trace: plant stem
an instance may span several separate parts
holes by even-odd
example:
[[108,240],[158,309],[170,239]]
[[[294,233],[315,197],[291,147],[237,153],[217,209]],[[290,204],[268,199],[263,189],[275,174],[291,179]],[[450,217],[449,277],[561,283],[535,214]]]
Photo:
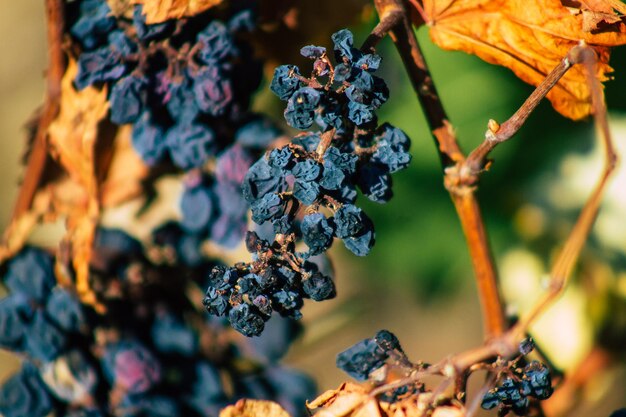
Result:
[[61,82],[66,66],[66,58],[63,50],[64,22],[64,0],[46,0],[47,32],[49,61],[46,75],[47,79],[47,89],[45,101],[39,119],[32,147],[23,177],[23,181],[12,214],[12,222],[29,210],[38,187],[45,167],[48,153],[47,146],[47,129],[59,112],[59,101],[61,93]]
[[505,323],[501,298],[499,293],[496,268],[493,261],[479,204],[474,194],[476,188],[471,185],[462,184],[458,181],[457,168],[465,161],[465,157],[458,143],[451,124],[448,119],[410,23],[407,18],[408,14],[401,0],[376,0],[375,4],[380,16],[393,8],[402,10],[402,19],[391,29],[390,34],[396,46],[425,115],[434,139],[445,174],[445,183],[457,211],[468,244],[476,279],[482,311],[485,337],[489,339],[502,334],[505,329]]

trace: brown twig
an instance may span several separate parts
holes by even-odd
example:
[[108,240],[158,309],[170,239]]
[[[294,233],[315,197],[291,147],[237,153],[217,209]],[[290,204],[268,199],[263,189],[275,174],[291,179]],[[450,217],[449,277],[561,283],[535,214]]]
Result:
[[454,132],[445,112],[411,25],[407,18],[405,6],[401,0],[376,0],[375,4],[380,16],[393,11],[401,14],[402,18],[391,30],[390,34],[395,44],[428,122],[435,141],[443,168],[446,175],[445,184],[450,193],[466,237],[474,269],[481,305],[486,339],[502,334],[506,327],[501,299],[499,293],[496,268],[493,261],[479,204],[474,194],[475,189],[472,185],[460,184],[457,167],[465,161],[465,157],[458,143]]
[[591,92],[595,120],[605,149],[605,166],[599,182],[583,208],[575,225],[552,269],[550,287],[544,296],[510,329],[503,334],[487,341],[484,345],[444,359],[428,368],[426,372],[415,372],[407,377],[387,385],[379,387],[372,391],[373,396],[391,389],[417,382],[426,375],[443,375],[450,381],[454,381],[472,369],[478,369],[475,364],[488,363],[498,358],[509,359],[519,353],[519,344],[526,336],[530,325],[562,294],[595,219],[607,181],[615,167],[617,158],[611,138],[606,115],[606,109],[600,83],[594,76],[597,57],[593,49],[582,44],[569,54],[575,62],[579,62],[585,65]]
[[47,131],[49,126],[58,114],[61,91],[61,82],[66,66],[66,58],[62,47],[63,43],[65,21],[64,14],[64,0],[46,0],[47,31],[49,62],[46,74],[47,82],[47,90],[43,108],[39,119],[35,137],[23,177],[23,181],[12,214],[12,222],[16,220],[30,208],[35,194],[40,183],[45,166],[48,153],[47,146]]
[[540,102],[574,64],[581,63],[583,53],[581,52],[586,47],[583,43],[571,49],[567,55],[547,76],[537,87],[522,105],[510,118],[500,125],[491,119],[485,135],[485,140],[475,149],[470,153],[465,163],[465,168],[468,175],[477,175],[483,168],[489,154],[498,144],[506,141],[519,131],[521,127]]
[[583,207],[575,224],[551,270],[549,290],[533,308],[524,316],[519,321],[515,326],[525,329],[548,307],[558,299],[564,290],[581,251],[587,239],[596,217],[607,183],[617,164],[617,155],[612,141],[607,119],[607,114],[600,82],[595,76],[596,72],[597,57],[594,49],[583,44],[573,48],[571,55],[585,66],[587,80],[591,89],[591,95],[594,112],[594,119],[603,144],[605,149],[605,163],[602,174],[591,195]]

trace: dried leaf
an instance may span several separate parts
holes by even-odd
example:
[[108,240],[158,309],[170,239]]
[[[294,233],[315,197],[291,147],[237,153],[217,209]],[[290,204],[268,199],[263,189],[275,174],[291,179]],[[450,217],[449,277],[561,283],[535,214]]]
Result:
[[219,417],[291,417],[279,404],[271,401],[257,400],[241,399],[234,405],[226,407],[220,412]]
[[220,4],[224,0],[132,0],[132,4],[142,4],[147,23],[150,24],[160,23],[170,19],[178,19],[184,17],[194,16]]
[[[609,47],[626,43],[626,34],[614,32],[592,33],[583,30],[583,18],[581,14],[573,14],[558,0],[423,0],[423,18],[430,28],[430,36],[437,45],[444,49],[459,50],[474,54],[488,62],[509,68],[521,79],[535,86],[565,57],[569,50],[581,40],[594,47],[598,54],[599,62],[596,76],[602,81],[607,80],[607,74],[613,71],[608,64],[610,52]],[[586,81],[582,66],[574,66],[547,96],[559,113],[572,119],[580,119],[592,114],[590,89]]]
[[[88,87],[80,91],[75,90],[72,83],[77,71],[76,61],[70,60],[62,82],[62,93],[59,113],[48,129],[50,152],[65,169],[73,181],[82,188],[83,193],[79,193],[81,202],[68,209],[66,243],[72,246],[72,262],[76,276],[76,289],[83,302],[97,307],[95,297],[89,287],[89,261],[91,256],[92,244],[100,211],[98,192],[98,176],[95,169],[98,164],[95,153],[99,123],[107,116],[108,106],[106,89],[98,89],[94,87]],[[110,149],[106,149],[97,156],[110,161]],[[76,195],[70,197],[74,201]]]
[[578,1],[568,0],[562,0],[563,5],[567,7],[574,13],[578,13],[582,14],[583,22],[583,30],[587,32],[626,32],[626,5],[619,0],[582,0]]
[[132,146],[131,141],[132,128],[129,124],[119,129],[113,143],[112,156],[106,176],[100,185],[100,200],[103,207],[114,207],[119,205],[143,194],[143,190],[142,182],[149,174],[149,168],[135,151]]

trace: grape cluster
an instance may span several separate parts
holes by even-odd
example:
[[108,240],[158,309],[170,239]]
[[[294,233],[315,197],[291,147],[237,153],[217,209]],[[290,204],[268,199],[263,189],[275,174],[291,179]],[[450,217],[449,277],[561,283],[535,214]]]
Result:
[[261,63],[253,57],[252,49],[241,37],[255,27],[254,16],[251,8],[230,12],[224,21],[205,14],[189,19],[147,25],[140,5],[135,6],[130,20],[123,16],[114,17],[105,0],[80,0],[70,32],[83,48],[78,58],[78,73],[74,81],[78,90],[100,82],[109,85],[110,119],[117,124],[133,123],[132,144],[147,164],[156,164],[168,155],[175,165],[185,170],[200,167],[227,144],[232,142],[233,133],[245,120],[251,94],[259,85],[261,78]]
[[244,175],[258,156],[282,133],[265,118],[249,111],[250,96],[258,86],[262,75],[260,62],[255,58],[245,36],[255,28],[255,2],[249,2],[241,7],[233,6],[218,13],[207,12],[193,18],[147,25],[140,5],[134,6],[132,19],[122,16],[114,17],[105,0],[82,0],[73,6],[75,17],[70,32],[82,47],[75,84],[80,89],[92,84],[103,83],[109,84],[110,120],[117,124],[133,123],[132,142],[135,149],[145,162],[151,165],[171,163],[188,172],[183,182],[185,187],[180,203],[181,225],[187,235],[194,236],[184,240],[185,244],[200,243],[207,238],[224,247],[233,248],[241,242],[247,229],[248,204],[242,196],[241,187]]
[[522,416],[527,414],[531,398],[542,400],[549,398],[553,392],[549,370],[543,363],[534,360],[522,369],[517,370],[513,374],[502,379],[496,388],[492,389],[483,397],[481,405],[483,409],[491,409],[498,407],[503,416],[509,410],[518,415]]
[[59,262],[62,270],[71,271],[71,266],[40,249],[26,247],[4,267],[3,282],[10,294],[0,300],[0,347],[19,353],[23,360],[22,369],[0,386],[0,414],[6,417],[40,416],[93,417],[117,416],[134,417],[215,416],[225,406],[241,398],[259,398],[278,401],[296,416],[302,413],[301,405],[316,393],[310,378],[277,363],[301,329],[296,321],[285,318],[273,319],[262,338],[248,339],[232,331],[225,320],[204,315],[196,310],[188,296],[191,290],[205,285],[206,272],[216,264],[188,250],[196,246],[183,243],[189,236],[174,222],[156,229],[151,243],[147,247],[119,230],[100,229],[97,233],[90,279],[99,301],[106,306],[106,313],[101,315],[80,303],[74,294],[56,284],[54,264]]
[[[250,233],[248,248],[255,261],[230,268],[214,270],[205,301],[208,311],[216,316],[229,316],[232,326],[247,335],[259,335],[272,310],[294,318],[299,318],[303,297],[319,301],[333,297],[335,293],[331,278],[319,272],[310,259],[327,251],[335,238],[341,239],[348,250],[359,256],[367,256],[375,241],[374,225],[361,208],[355,205],[358,188],[371,200],[381,203],[388,201],[392,195],[390,174],[406,167],[411,159],[409,152],[410,140],[402,131],[387,123],[378,126],[375,112],[387,99],[388,91],[384,81],[372,74],[379,67],[380,57],[354,48],[352,33],[345,29],[333,34],[335,57],[338,63],[334,67],[324,47],[308,46],[301,49],[303,55],[314,60],[311,78],[304,78],[296,66],[284,65],[276,68],[271,85],[272,91],[287,103],[285,118],[290,125],[299,129],[310,129],[315,122],[321,130],[307,132],[295,137],[290,144],[272,150],[252,165],[243,179],[243,195],[251,207],[253,222],[271,229],[264,240]],[[306,250],[300,250],[299,242],[306,244]]]

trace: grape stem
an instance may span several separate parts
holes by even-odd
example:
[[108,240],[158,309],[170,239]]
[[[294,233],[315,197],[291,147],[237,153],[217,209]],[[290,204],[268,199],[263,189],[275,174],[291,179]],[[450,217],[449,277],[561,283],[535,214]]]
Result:
[[466,160],[442,104],[413,30],[404,3],[400,0],[376,0],[375,5],[382,21],[385,15],[401,16],[389,33],[396,46],[425,115],[434,139],[445,175],[444,183],[450,194],[460,220],[468,245],[477,284],[482,311],[485,339],[490,339],[503,333],[506,327],[501,299],[498,286],[497,273],[489,245],[486,231],[479,204],[475,196],[475,188],[473,184],[462,184],[459,180],[458,167]]

